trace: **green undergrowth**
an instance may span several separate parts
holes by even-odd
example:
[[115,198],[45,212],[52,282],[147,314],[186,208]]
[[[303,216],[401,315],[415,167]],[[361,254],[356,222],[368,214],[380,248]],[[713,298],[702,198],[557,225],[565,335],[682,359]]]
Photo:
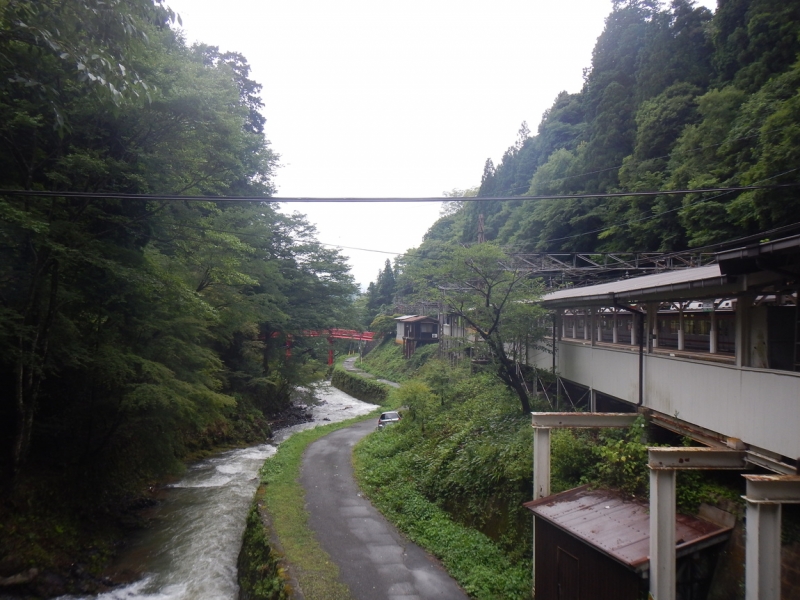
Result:
[[304,507],[304,491],[298,480],[303,453],[308,445],[321,437],[359,421],[374,418],[373,413],[363,417],[306,430],[295,434],[279,446],[277,453],[266,461],[260,472],[261,481],[265,486],[262,501],[270,517],[286,560],[293,566],[304,596],[308,600],[348,600],[350,596],[348,588],[338,580],[339,575],[338,568],[318,543],[308,525],[308,515]]
[[491,539],[476,530],[455,522],[448,513],[425,497],[408,476],[406,463],[401,456],[393,455],[394,435],[386,431],[386,435],[372,435],[357,446],[355,465],[361,487],[380,511],[399,527],[411,540],[425,548],[439,558],[450,573],[470,595],[476,598],[528,598],[530,594],[530,566],[522,564],[514,564]]
[[337,365],[333,371],[331,378],[331,384],[338,389],[362,401],[377,404],[385,403],[389,396],[390,386],[373,379],[362,377],[357,374],[347,371],[340,365]]
[[261,511],[264,489],[263,485],[258,488],[255,501],[248,514],[240,552],[237,561],[237,577],[240,588],[239,600],[285,600],[291,596],[281,563],[281,557],[270,544],[269,533],[262,518]]
[[378,377],[401,383],[415,377],[423,366],[438,353],[438,344],[433,343],[419,347],[410,359],[404,359],[403,354],[403,348],[393,337],[385,340],[365,356],[363,361],[358,366],[364,370]]
[[[551,490],[556,493],[585,484],[593,486],[616,489],[631,497],[647,501],[649,497],[648,447],[663,445],[652,441],[652,435],[645,419],[641,416],[631,427],[623,429],[561,429],[552,431],[551,444]],[[697,514],[701,504],[729,507],[744,504],[741,496],[744,492],[743,481],[738,478],[731,479],[728,475],[705,471],[679,471],[677,476],[676,501],[678,511],[684,514]],[[689,443],[680,439],[679,443]]]
[[397,425],[369,436],[356,447],[354,457],[356,475],[362,488],[376,506],[410,538],[438,557],[454,578],[475,598],[529,598],[531,565],[530,514],[521,504],[531,496],[531,451],[532,436],[529,418],[519,412],[518,401],[490,376],[469,376],[468,372],[451,371],[448,386],[440,386],[443,366],[434,360],[420,370],[421,379],[408,382],[392,394],[395,403],[406,407],[406,418]]

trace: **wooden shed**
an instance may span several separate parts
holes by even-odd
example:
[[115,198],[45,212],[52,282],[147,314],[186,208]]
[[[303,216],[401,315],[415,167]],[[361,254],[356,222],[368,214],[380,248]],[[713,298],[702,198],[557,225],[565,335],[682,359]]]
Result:
[[[536,600],[639,600],[647,597],[649,562],[649,519],[648,504],[639,501],[626,499],[619,493],[607,490],[592,490],[585,486],[524,504],[534,513],[534,567]],[[705,600],[716,560],[716,546],[728,538],[731,528],[695,517],[678,515],[676,522],[678,589],[676,600]]]
[[402,333],[402,340],[405,358],[409,358],[415,351],[418,346],[430,343],[438,342],[439,327],[439,323],[437,319],[433,317],[421,315],[410,315],[396,318],[398,325],[397,337],[400,338]]

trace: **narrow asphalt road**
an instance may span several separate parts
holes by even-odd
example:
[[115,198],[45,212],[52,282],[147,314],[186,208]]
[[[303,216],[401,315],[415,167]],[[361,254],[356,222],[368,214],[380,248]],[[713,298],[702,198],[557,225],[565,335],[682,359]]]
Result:
[[435,559],[418,546],[405,539],[362,495],[354,480],[351,458],[354,445],[375,428],[375,422],[371,420],[329,434],[309,446],[304,457],[300,480],[306,492],[306,506],[310,516],[310,526],[322,546],[339,568],[341,581],[347,585],[356,600],[404,600],[421,599],[463,600],[469,598]]

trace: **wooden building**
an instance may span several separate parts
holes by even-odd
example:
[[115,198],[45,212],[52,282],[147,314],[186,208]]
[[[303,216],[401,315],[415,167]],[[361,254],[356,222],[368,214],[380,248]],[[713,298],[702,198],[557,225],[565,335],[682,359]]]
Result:
[[438,343],[439,323],[437,319],[433,317],[421,315],[407,315],[395,319],[398,324],[396,341],[403,344],[404,358],[410,358],[419,346],[432,343]]
[[[648,505],[643,502],[627,499],[617,492],[606,490],[592,490],[585,486],[527,503],[534,516],[535,538],[534,559],[536,600],[639,600],[647,597],[649,582],[649,522]],[[729,537],[731,526],[678,514],[675,525],[678,575],[676,600],[705,600],[716,563],[716,547]]]

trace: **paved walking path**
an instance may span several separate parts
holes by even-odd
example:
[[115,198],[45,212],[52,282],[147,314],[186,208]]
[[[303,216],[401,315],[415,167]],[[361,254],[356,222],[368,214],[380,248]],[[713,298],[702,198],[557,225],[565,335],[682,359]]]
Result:
[[468,597],[444,570],[437,561],[418,546],[405,539],[362,495],[354,480],[351,458],[354,445],[375,428],[377,422],[370,420],[332,433],[318,440],[309,446],[304,457],[300,480],[306,492],[306,507],[310,515],[309,523],[319,542],[339,568],[341,581],[348,586],[355,600],[410,600],[423,599],[464,600]]

